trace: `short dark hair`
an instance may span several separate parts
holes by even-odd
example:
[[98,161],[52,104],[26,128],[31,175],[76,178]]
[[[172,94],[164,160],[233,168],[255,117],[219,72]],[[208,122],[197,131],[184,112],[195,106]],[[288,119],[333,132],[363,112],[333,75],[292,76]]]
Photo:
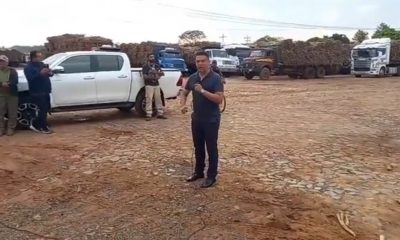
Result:
[[203,51],[199,51],[201,52],[197,52],[195,55],[196,57],[199,56],[206,56],[207,58],[208,59],[209,59],[209,55],[205,52]]
[[37,57],[38,51],[34,50],[30,52],[30,59],[32,62],[33,59]]

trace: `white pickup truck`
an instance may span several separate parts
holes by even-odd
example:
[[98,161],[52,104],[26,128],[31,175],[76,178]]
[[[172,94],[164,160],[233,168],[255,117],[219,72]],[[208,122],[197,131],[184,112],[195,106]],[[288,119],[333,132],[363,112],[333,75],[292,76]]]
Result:
[[[43,61],[53,70],[54,75],[51,79],[52,88],[51,99],[51,112],[59,112],[98,109],[113,108],[117,108],[123,111],[129,111],[133,108],[141,115],[145,115],[145,93],[144,82],[140,68],[131,68],[130,62],[128,56],[124,53],[117,51],[82,51],[80,52],[69,52],[56,54]],[[24,74],[23,70],[19,70],[19,84],[18,86],[20,102],[18,112],[19,125],[27,127],[36,116],[38,107],[30,101],[28,84]],[[180,70],[176,69],[163,69],[165,75],[160,80],[161,91],[164,105],[165,105],[165,99],[172,99],[176,98],[180,90],[179,81],[181,74]]]

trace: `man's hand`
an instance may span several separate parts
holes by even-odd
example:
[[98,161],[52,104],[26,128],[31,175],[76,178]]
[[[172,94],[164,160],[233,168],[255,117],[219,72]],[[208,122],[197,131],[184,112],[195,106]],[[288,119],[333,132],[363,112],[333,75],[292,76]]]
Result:
[[2,82],[1,86],[2,84],[2,87],[9,87],[9,82]]
[[40,72],[40,74],[45,75],[47,75],[50,71],[51,70],[47,68],[43,68]]
[[204,88],[200,85],[202,84],[198,84],[198,83],[194,85],[194,87],[195,91],[200,92],[202,92],[200,91]]

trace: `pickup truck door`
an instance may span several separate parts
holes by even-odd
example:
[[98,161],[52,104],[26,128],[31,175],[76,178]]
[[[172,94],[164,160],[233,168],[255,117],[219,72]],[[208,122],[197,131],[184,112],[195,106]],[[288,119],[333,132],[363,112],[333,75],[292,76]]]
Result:
[[131,81],[131,76],[130,65],[128,59],[125,59],[120,55],[113,54],[115,55],[103,54],[105,55],[95,55],[96,76],[97,94],[97,100],[99,104],[105,103],[109,103],[128,102],[129,97],[130,93]]
[[97,103],[96,89],[95,74],[93,71],[93,58],[89,55],[81,55],[77,56],[72,56],[66,59],[59,64],[58,65],[63,67],[64,72],[55,74],[51,79],[52,87],[52,99],[55,106],[53,107],[59,107],[83,105],[93,104]]

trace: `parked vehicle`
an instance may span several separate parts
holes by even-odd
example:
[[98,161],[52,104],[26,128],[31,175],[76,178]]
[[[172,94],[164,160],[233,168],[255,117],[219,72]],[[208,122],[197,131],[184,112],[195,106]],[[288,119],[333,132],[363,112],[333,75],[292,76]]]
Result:
[[[44,60],[44,64],[48,64],[54,75],[51,79],[52,86],[51,101],[51,112],[57,112],[72,111],[96,109],[117,108],[122,111],[129,111],[133,108],[141,115],[145,116],[145,90],[141,70],[140,68],[131,68],[128,56],[124,53],[117,51],[83,51],[81,52],[68,52],[56,54]],[[28,83],[22,70],[19,70],[19,86],[18,84],[20,102],[19,107],[19,123],[23,126],[27,127],[35,117],[38,107],[30,101]],[[165,76],[160,79],[161,94],[165,106],[165,99],[172,99],[177,97],[180,88],[178,82],[181,72],[175,69],[164,69]]]
[[357,77],[361,77],[362,75],[371,76],[379,76],[381,77],[387,75],[399,75],[400,71],[400,41],[395,41],[388,38],[382,38],[378,39],[372,39],[363,41],[361,44],[355,46],[352,51],[352,62],[351,73]]
[[242,71],[241,66],[245,58],[249,57],[251,52],[251,48],[249,46],[237,44],[231,44],[229,45],[225,45],[223,48],[227,53],[230,58],[234,61],[238,68],[239,73],[243,72]]
[[156,58],[158,62],[162,68],[178,69],[181,71],[187,71],[187,67],[180,51],[173,48],[166,48],[162,49],[159,49],[155,54]]
[[313,78],[322,78],[326,75],[333,74],[338,74],[346,63],[349,62],[350,54],[350,47],[347,51],[347,47],[349,47],[337,42],[324,42],[316,43],[294,42],[290,40],[284,40],[281,44],[275,45],[265,48],[252,50],[249,57],[244,59],[242,66],[243,72],[246,79],[251,79],[256,76],[258,76],[262,79],[266,80],[272,75],[287,75],[291,78],[297,79],[298,78],[308,79]]
[[210,59],[210,61],[216,60],[217,61],[217,65],[220,69],[224,76],[228,77],[232,74],[238,72],[238,67],[235,63],[235,61],[230,58],[227,53],[224,49],[205,49],[205,52],[209,55]]

